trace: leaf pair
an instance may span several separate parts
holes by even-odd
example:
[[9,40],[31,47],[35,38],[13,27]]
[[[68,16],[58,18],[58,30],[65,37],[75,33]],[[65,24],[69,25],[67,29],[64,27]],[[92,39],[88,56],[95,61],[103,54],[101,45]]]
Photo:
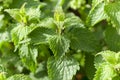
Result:
[[[84,27],[83,29],[84,25],[78,17],[72,15],[71,19],[68,15],[67,17],[64,21],[63,24],[64,22],[63,26],[64,24],[64,29],[62,30],[60,35],[58,34],[57,29],[55,25],[54,23],[54,22],[51,21],[51,23],[49,21],[48,26],[46,22],[45,27],[43,24],[42,26],[44,27],[38,27],[35,29],[28,35],[31,40],[31,43],[37,44],[48,43],[50,45],[50,49],[54,52],[53,53],[55,56],[65,54],[65,52],[67,52],[69,48],[70,47],[75,50],[79,50],[88,51],[92,52],[98,50],[98,49],[97,45],[99,44],[94,34],[90,31],[85,28]],[[54,25],[51,25],[51,27],[49,27],[49,24],[53,23],[51,24],[54,24]]]
[[[35,28],[28,36],[31,40],[31,43],[38,45],[41,44],[48,44],[50,48],[54,55],[55,56],[50,58],[49,57],[47,66],[48,68],[48,74],[51,80],[68,80],[72,79],[73,75],[75,74],[78,69],[79,71],[79,63],[71,57],[69,59],[66,54],[70,47],[75,50],[80,50],[93,52],[97,50],[98,48],[98,44],[97,40],[95,36],[92,32],[85,28],[83,23],[79,18],[72,14],[64,15],[64,14],[60,8],[60,11],[55,11],[54,18],[55,19],[49,18],[47,19],[39,24],[40,27]],[[67,76],[62,76],[65,75]]]

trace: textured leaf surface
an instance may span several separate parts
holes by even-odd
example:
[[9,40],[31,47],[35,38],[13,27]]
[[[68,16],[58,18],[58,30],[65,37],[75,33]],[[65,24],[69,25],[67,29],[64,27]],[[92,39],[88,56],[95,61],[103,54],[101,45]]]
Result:
[[118,53],[120,52],[116,53],[112,51],[103,51],[97,54],[102,55],[98,57],[95,59],[95,66],[97,70],[95,76],[93,80],[119,80],[120,78],[119,76],[118,78],[119,75],[120,63],[119,59],[120,61],[120,53]]
[[28,21],[33,20],[39,20],[40,18],[41,13],[40,12],[40,8],[39,7],[37,8],[29,8],[26,13],[26,14],[28,17]]
[[76,28],[74,28],[70,30],[68,30],[68,32],[66,34],[70,35],[71,44],[71,48],[77,50],[90,51],[91,52],[97,50],[99,48],[97,39],[96,38],[94,34],[88,30],[84,28],[74,27]]
[[14,75],[8,78],[7,80],[33,80],[27,76],[26,76],[22,74],[17,74],[15,75]]
[[51,38],[49,42],[50,48],[56,57],[57,56],[61,56],[66,55],[64,54],[68,51],[70,42],[69,41],[69,40],[62,36],[58,36],[56,35],[52,37]]
[[107,65],[103,64],[102,66],[97,69],[95,77],[93,80],[113,80],[113,79],[116,75],[114,68],[113,68],[109,65]]
[[5,11],[10,14],[10,16],[16,20],[16,21],[21,22],[22,18],[21,14],[20,13],[19,9],[6,9]]
[[13,41],[15,45],[18,45],[20,41],[24,39],[24,38],[27,34],[26,30],[27,28],[23,26],[25,25],[18,24],[18,26],[14,28],[13,29],[11,32],[12,37],[12,41]]
[[54,14],[54,17],[55,21],[64,21],[65,17],[65,15],[62,9],[62,7],[56,7]]
[[40,24],[39,25],[39,26],[43,26],[48,28],[52,28],[55,32],[56,28],[56,24],[54,23],[54,19],[52,18],[44,18],[46,19],[42,20]]
[[50,57],[52,58],[49,58],[47,66],[48,70],[48,72],[50,80],[72,80],[73,75],[75,75],[77,70],[79,70],[79,63],[77,62],[75,62],[77,61],[70,57],[64,57],[60,58],[57,60],[54,59],[54,57]]
[[16,20],[17,21],[22,23],[26,23],[27,25],[28,22],[31,23],[30,21],[35,21],[33,22],[37,21],[36,22],[40,19],[40,13],[41,15],[40,11],[40,7],[39,6],[36,8],[31,7],[29,8],[25,8],[25,4],[23,4],[23,6],[19,9],[5,9],[6,12],[10,14],[10,16]]
[[39,44],[40,43],[44,43],[48,42],[48,38],[56,33],[52,30],[53,29],[42,27],[38,27],[32,31],[28,36],[31,40],[31,43]]
[[26,45],[22,45],[19,51],[19,54],[22,60],[22,61],[27,68],[34,72],[36,69],[37,63],[36,59],[38,55],[38,52],[36,48],[32,46],[25,44]]
[[120,36],[115,28],[110,27],[106,29],[105,34],[105,40],[107,44],[109,49],[115,51],[119,51],[120,49]]
[[111,64],[115,64],[113,65],[118,64],[120,63],[120,52],[117,53],[112,51],[106,50],[108,51],[103,51],[97,54],[100,54],[105,62],[107,62]]
[[74,27],[75,26],[84,27],[84,25],[81,19],[73,14],[68,14],[67,13],[66,18],[64,21],[64,26],[67,27]]
[[106,15],[104,11],[104,9],[105,3],[99,3],[98,5],[94,6],[93,7],[90,12],[87,18],[87,22],[88,26],[93,26],[99,22],[105,19],[106,19],[107,16]]
[[102,55],[103,59],[107,62],[112,64],[116,64],[117,61],[116,58],[115,54],[117,53],[110,51],[104,51],[100,53],[98,53]]
[[97,55],[96,57],[95,55],[94,61],[94,65],[96,69],[104,62],[102,55]]
[[120,25],[120,15],[119,17],[120,13],[120,0],[119,2],[115,1],[117,2],[110,3],[104,7],[106,8],[104,9],[106,13],[110,19],[114,26],[115,25],[117,27],[119,27]]

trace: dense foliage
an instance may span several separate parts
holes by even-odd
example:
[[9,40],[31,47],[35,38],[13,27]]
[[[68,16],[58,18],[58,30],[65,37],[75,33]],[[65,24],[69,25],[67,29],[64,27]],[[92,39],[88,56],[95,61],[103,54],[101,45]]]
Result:
[[120,0],[0,0],[0,80],[120,80],[120,23]]

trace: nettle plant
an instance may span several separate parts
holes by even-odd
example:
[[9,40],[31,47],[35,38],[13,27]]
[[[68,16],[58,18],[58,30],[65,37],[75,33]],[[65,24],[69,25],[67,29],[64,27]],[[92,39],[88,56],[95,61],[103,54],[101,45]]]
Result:
[[[92,7],[89,6],[90,2],[85,0],[73,0],[69,1],[65,0],[47,0],[43,1],[33,0],[25,0],[21,1],[9,0],[0,0],[0,57],[0,80],[120,80],[120,37],[120,0],[92,0]],[[88,9],[90,10],[88,13]]]

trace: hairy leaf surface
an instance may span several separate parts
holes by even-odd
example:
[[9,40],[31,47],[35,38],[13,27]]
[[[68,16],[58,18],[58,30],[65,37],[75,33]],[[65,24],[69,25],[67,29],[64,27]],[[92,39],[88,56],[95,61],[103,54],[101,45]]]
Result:
[[18,26],[14,28],[13,29],[11,32],[12,37],[12,41],[13,41],[15,45],[18,45],[20,41],[24,39],[24,38],[27,34],[26,30],[27,28],[23,26],[25,25],[19,24],[18,24]]
[[120,69],[120,64],[119,66],[120,62],[119,59],[120,61],[120,53],[118,53],[120,52],[116,53],[112,51],[103,51],[99,53],[98,54],[98,55],[96,56],[101,55],[101,57],[99,57],[99,61],[98,62],[98,56],[97,58],[95,61],[95,65],[97,70],[95,75],[94,80],[119,80],[120,78],[120,77],[118,77]]
[[38,27],[34,29],[28,36],[31,40],[31,43],[40,44],[40,43],[44,43],[48,42],[49,37],[50,37],[56,33],[52,30],[53,29],[42,27]]
[[79,63],[75,60],[73,59],[75,58],[69,57],[63,57],[56,60],[54,57],[52,57],[48,59],[47,68],[48,68],[48,72],[50,80],[72,80],[73,75],[75,75],[77,70],[79,70]]
[[65,55],[66,52],[68,51],[70,44],[69,40],[67,39],[63,36],[60,36],[56,35],[52,37],[51,38],[49,42],[50,48],[52,51],[55,57],[56,56],[60,56],[58,57]]
[[10,14],[10,16],[16,20],[16,21],[21,22],[22,18],[21,13],[20,15],[19,9],[6,9],[5,11]]
[[114,68],[113,68],[109,65],[102,64],[102,66],[98,67],[96,73],[95,78],[92,80],[113,80],[113,79],[116,75]]
[[64,26],[67,27],[74,27],[75,26],[84,27],[84,24],[81,19],[73,14],[68,14],[67,13],[66,18],[64,21]]
[[120,25],[120,15],[119,17],[120,13],[120,0],[119,2],[115,1],[117,2],[110,3],[106,5],[104,10],[105,10],[106,13],[110,19],[114,26],[115,25],[118,29]]
[[32,46],[25,44],[23,44],[20,49],[19,52],[20,58],[21,56],[22,61],[27,68],[34,72],[36,69],[37,63],[36,59],[38,55],[38,52],[36,48]]
[[99,22],[105,19],[106,19],[107,16],[106,15],[104,11],[104,9],[105,3],[99,3],[98,5],[94,6],[93,7],[90,12],[87,18],[87,21],[86,21],[88,25],[89,26],[93,26]]

